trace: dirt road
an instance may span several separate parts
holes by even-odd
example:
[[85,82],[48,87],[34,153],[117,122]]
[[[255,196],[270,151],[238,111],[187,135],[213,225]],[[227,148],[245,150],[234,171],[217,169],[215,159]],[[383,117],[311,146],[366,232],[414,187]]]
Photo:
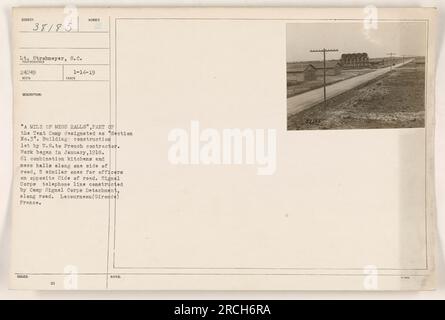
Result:
[[323,101],[294,115],[288,117],[288,130],[311,130],[334,129],[367,129],[390,128],[423,128],[425,115],[425,65],[413,62],[353,89],[347,91],[328,100],[326,107]]
[[[352,78],[330,85],[326,87],[327,95],[327,100],[361,85],[374,79],[390,71],[391,67],[381,68],[381,69]],[[324,98],[323,88],[319,88],[287,99],[287,115],[290,116],[298,113],[322,102]],[[403,63],[397,64],[392,68],[397,68],[413,61],[415,59],[410,59]]]

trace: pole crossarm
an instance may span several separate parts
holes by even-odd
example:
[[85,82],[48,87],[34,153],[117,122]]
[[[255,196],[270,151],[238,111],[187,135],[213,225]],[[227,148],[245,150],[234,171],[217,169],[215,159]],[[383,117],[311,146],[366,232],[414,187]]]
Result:
[[317,50],[310,50],[310,52],[337,52],[340,50],[336,49],[321,49]]
[[323,53],[323,84],[324,102],[324,106],[327,107],[327,102],[326,83],[326,53],[329,52],[337,52],[340,50],[336,49],[330,49],[322,48],[324,49],[310,50],[311,53]]

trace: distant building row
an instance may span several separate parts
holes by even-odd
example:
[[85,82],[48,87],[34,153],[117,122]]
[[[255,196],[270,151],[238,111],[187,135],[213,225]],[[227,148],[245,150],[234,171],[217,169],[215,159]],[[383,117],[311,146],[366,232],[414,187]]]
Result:
[[370,66],[370,61],[367,53],[353,53],[351,54],[342,54],[341,59],[341,63],[344,69],[345,68],[349,68],[354,69],[361,68],[365,68]]
[[[287,72],[288,76],[288,81],[307,81],[316,80],[318,76],[322,76],[324,73],[324,66],[323,62],[318,62],[316,63],[311,63],[304,65],[292,65],[288,66]],[[326,75],[339,75],[341,71],[342,67],[340,63],[336,61],[326,61]]]
[[[389,62],[384,59],[370,59],[367,53],[352,53],[348,54],[342,54],[341,59],[338,61],[331,60],[326,62],[326,74],[330,76],[340,74],[342,69],[352,69],[375,68],[379,68],[384,66]],[[289,63],[287,67],[288,81],[308,81],[315,80],[324,73],[323,68],[324,70],[323,62],[308,62],[304,63]]]

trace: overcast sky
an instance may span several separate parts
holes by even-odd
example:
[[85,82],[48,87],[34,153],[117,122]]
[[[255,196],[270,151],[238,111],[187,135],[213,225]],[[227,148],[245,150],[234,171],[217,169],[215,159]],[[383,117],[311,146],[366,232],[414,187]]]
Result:
[[329,49],[338,49],[339,53],[331,53],[327,55],[328,59],[339,59],[342,53],[346,53],[367,52],[371,58],[386,57],[388,53],[393,52],[399,55],[407,55],[426,56],[426,24],[423,22],[378,22],[377,29],[366,30],[361,22],[339,22],[335,23],[288,23],[286,35],[287,41],[287,61],[297,61],[318,60],[322,59],[322,53],[310,53],[309,50],[326,48]]

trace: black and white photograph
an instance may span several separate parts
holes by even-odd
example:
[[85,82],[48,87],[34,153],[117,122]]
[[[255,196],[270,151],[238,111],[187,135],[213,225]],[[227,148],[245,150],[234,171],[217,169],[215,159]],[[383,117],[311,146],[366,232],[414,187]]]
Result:
[[427,24],[422,21],[375,21],[371,25],[360,22],[339,22],[305,23],[288,23],[286,29],[287,111],[287,130],[363,129],[406,128],[423,128],[425,124],[425,70],[427,50]]
[[[282,319],[300,312],[303,300],[444,300],[445,294],[445,86],[445,0],[383,0],[375,1],[295,0],[283,2],[247,1],[172,1],[159,7],[159,1],[100,1],[4,0],[0,4],[0,87],[0,300],[145,300],[144,313],[150,319],[206,319],[243,318]],[[100,304],[101,313],[117,309]]]

